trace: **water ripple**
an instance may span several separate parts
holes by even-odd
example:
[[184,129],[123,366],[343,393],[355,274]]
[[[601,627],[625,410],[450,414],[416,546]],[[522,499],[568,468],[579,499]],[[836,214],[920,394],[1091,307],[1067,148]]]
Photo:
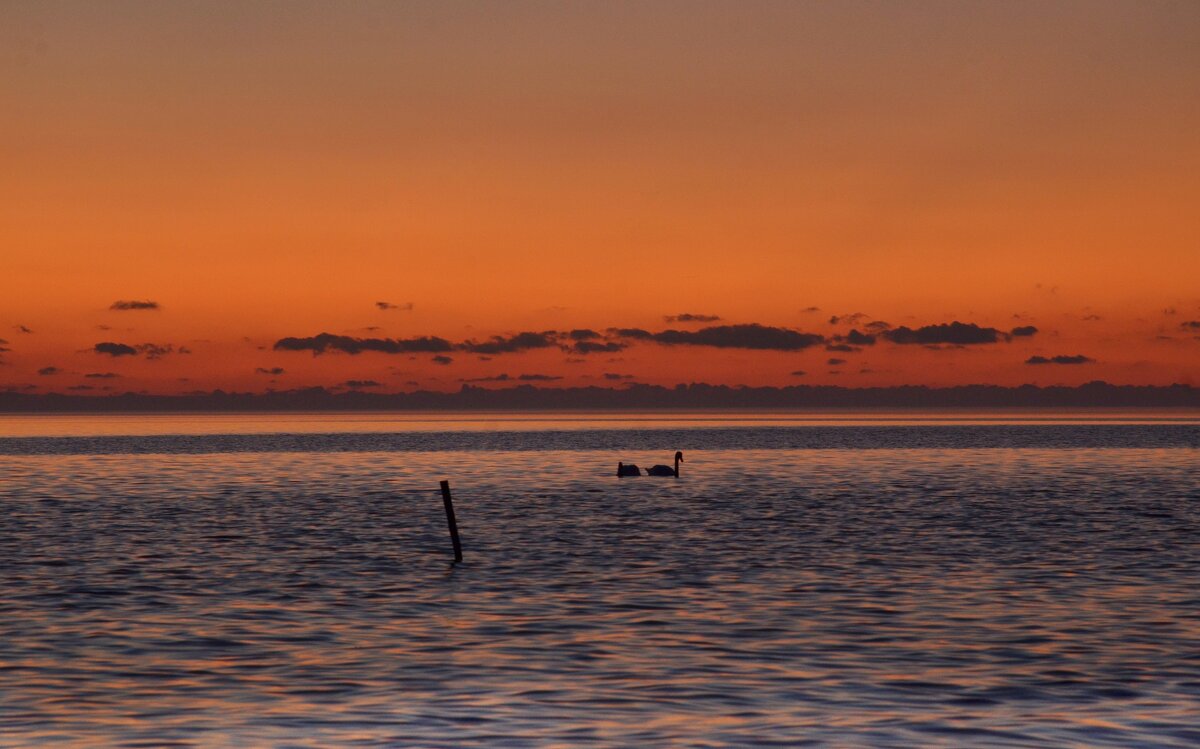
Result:
[[[1200,567],[1200,473],[1196,448],[892,448],[887,450],[718,448],[691,452],[680,480],[611,477],[617,458],[638,459],[653,439],[612,449],[446,450],[134,454],[74,450],[0,457],[0,746],[752,746],[1195,746],[1200,739],[1200,597],[1194,584]],[[452,568],[437,484],[452,479],[467,561]]]

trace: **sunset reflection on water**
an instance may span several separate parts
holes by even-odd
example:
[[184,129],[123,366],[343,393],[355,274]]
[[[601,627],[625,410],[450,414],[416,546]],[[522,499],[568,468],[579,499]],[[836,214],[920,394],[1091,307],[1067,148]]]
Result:
[[[681,479],[615,479],[616,459],[666,463],[669,453],[644,453],[640,436],[610,450],[573,449],[571,433],[538,450],[0,455],[0,549],[5,559],[0,586],[0,745],[107,746],[408,745],[431,746],[823,743],[833,745],[1189,746],[1199,740],[1194,717],[1200,705],[1200,599],[1196,597],[1199,455],[1195,448],[1021,449],[690,449]],[[437,487],[440,478],[451,479],[467,561],[453,568]]]

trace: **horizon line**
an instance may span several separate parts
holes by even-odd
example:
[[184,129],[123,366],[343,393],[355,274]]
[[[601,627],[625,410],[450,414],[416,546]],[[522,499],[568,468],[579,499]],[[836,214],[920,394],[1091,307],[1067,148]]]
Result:
[[1036,408],[1200,408],[1200,388],[1179,382],[1169,385],[1119,385],[1098,380],[1076,386],[1027,384],[1018,386],[979,384],[945,386],[911,385],[852,387],[836,385],[736,386],[690,383],[671,386],[636,384],[620,388],[592,386],[559,388],[524,385],[491,389],[464,383],[457,391],[369,392],[354,389],[335,391],[321,386],[259,393],[216,390],[174,394],[135,393],[91,394],[0,392],[0,413],[151,411],[351,411],[374,410],[434,411],[495,410],[522,411],[654,410],[819,409],[839,410],[873,408],[908,410],[935,408],[982,408],[1005,409]]

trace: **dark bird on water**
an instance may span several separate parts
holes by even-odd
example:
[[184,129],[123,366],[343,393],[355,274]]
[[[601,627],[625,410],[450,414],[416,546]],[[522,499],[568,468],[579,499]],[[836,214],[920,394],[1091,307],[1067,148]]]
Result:
[[642,475],[637,465],[631,464],[627,465],[621,462],[618,462],[617,477],[638,476]]
[[646,470],[648,476],[666,476],[679,477],[679,464],[683,459],[683,455],[681,451],[677,451],[674,457],[674,468],[664,465],[656,465]]

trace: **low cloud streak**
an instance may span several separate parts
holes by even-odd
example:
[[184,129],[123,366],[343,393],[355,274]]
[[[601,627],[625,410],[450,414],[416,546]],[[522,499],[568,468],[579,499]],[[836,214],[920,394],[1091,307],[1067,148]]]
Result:
[[1046,357],[1038,355],[1032,356],[1024,362],[1028,365],[1078,365],[1096,362],[1092,358],[1079,354],[1077,355],[1058,355],[1051,357]]
[[996,328],[982,327],[972,323],[964,323],[956,321],[947,324],[938,324],[924,326],[914,329],[904,326],[882,331],[878,335],[893,343],[903,345],[938,345],[942,344],[961,345],[992,344],[1007,340],[1007,335]]
[[365,352],[377,352],[391,354],[448,352],[454,348],[450,342],[442,338],[431,336],[406,339],[374,338],[358,338],[327,333],[322,333],[309,337],[285,337],[275,342],[273,349],[283,351],[311,351],[315,356],[331,351],[335,351],[355,355]]
[[707,327],[696,331],[670,329],[655,333],[637,329],[610,329],[615,336],[642,341],[648,341],[670,346],[682,345],[757,350],[795,351],[804,349],[826,342],[822,335],[802,332],[787,328],[767,326],[752,323],[746,324]]
[[668,315],[663,318],[667,323],[687,323],[691,322],[702,323],[708,323],[720,321],[721,317],[716,315],[689,313],[683,313],[675,315]]
[[465,341],[457,347],[470,353],[487,354],[515,353],[527,350],[549,348],[557,345],[557,334],[554,330],[543,332],[522,332],[508,337],[500,336],[495,336],[485,342]]
[[159,310],[161,308],[158,302],[149,300],[120,300],[113,302],[108,309],[115,311]]
[[144,355],[146,359],[154,360],[170,354],[190,354],[191,350],[183,346],[177,347],[173,344],[165,344],[145,343],[134,345],[110,341],[95,344],[92,352],[114,357]]
[[126,344],[114,342],[101,342],[94,345],[93,349],[94,353],[108,355],[113,357],[128,356],[134,356],[138,353],[134,347]]

